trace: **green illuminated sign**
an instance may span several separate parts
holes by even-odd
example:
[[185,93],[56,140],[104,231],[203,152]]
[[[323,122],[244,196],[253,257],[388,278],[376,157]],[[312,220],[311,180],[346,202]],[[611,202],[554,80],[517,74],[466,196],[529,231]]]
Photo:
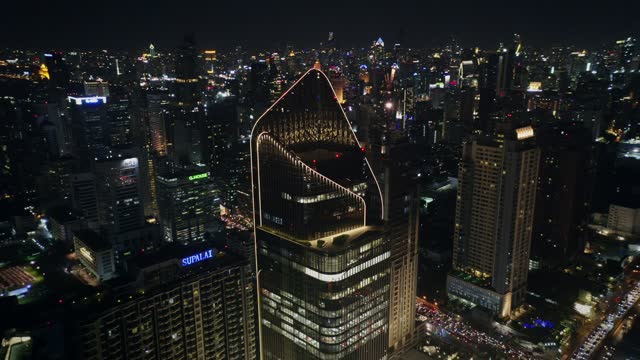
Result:
[[191,181],[199,179],[206,178],[208,177],[208,173],[200,173],[202,174],[198,174],[190,176],[187,178]]

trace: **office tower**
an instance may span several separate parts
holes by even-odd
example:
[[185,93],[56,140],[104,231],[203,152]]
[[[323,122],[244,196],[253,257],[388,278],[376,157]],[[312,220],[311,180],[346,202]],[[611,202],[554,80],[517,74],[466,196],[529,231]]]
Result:
[[447,277],[447,288],[450,297],[463,299],[485,308],[501,317],[505,317],[524,302],[526,289],[540,152],[531,142],[534,136],[532,127],[524,127],[489,138],[484,138],[465,143],[459,168],[458,189],[453,244],[453,273]]
[[171,169],[158,175],[156,183],[160,223],[162,228],[163,241],[170,242],[188,243],[204,241],[206,228],[212,224],[216,195],[209,169],[203,166],[194,167],[184,169]]
[[175,87],[176,98],[179,104],[187,108],[191,108],[201,100],[201,82],[199,76],[199,60],[197,47],[194,34],[185,35],[183,42],[177,51],[176,56],[176,73]]
[[592,181],[594,180],[594,170],[591,159],[591,139],[589,130],[577,122],[553,122],[542,126],[537,131],[536,136],[541,155],[532,244],[532,266],[551,266],[568,260],[585,246],[582,240],[582,231],[589,214],[591,202]]
[[345,100],[344,93],[345,79],[341,72],[339,68],[332,67],[329,72],[329,77],[337,97],[340,104],[344,104]]
[[19,140],[21,136],[21,112],[14,99],[7,97],[0,100],[0,131],[0,195],[3,197],[10,197],[16,195],[19,191],[19,184],[16,178],[19,172],[20,162]]
[[105,295],[100,304],[77,305],[65,320],[70,333],[66,338],[71,342],[67,347],[71,350],[66,359],[100,360],[107,359],[152,359],[175,360],[191,359],[216,360],[252,360],[256,358],[253,290],[255,291],[249,274],[250,268],[246,262],[228,255],[220,257],[213,248],[192,249],[171,247],[130,262],[133,280],[121,288],[131,291]]
[[202,163],[203,139],[205,135],[204,122],[204,110],[201,104],[202,100],[203,84],[199,76],[200,70],[198,53],[194,35],[186,35],[176,55],[176,79],[174,83],[175,105],[171,112],[173,117],[169,128],[173,159],[182,164],[191,164]]
[[637,40],[632,37],[617,42],[619,45],[620,52],[619,59],[620,59],[619,68],[627,71],[632,70],[636,70],[631,66],[634,57],[636,54]]
[[162,158],[153,153],[150,152],[148,148],[143,148],[142,151],[140,166],[141,176],[141,180],[143,184],[143,189],[142,193],[144,201],[144,213],[146,217],[152,217],[157,219],[159,215],[157,196],[157,182],[156,175]]
[[168,104],[168,102],[165,95],[161,93],[147,93],[147,100],[148,105],[147,114],[147,123],[146,130],[148,142],[152,150],[160,155],[166,155],[167,151],[166,119],[168,115],[165,108]]
[[207,74],[212,75],[214,74],[217,56],[216,58],[216,50],[205,50],[204,52],[204,56],[205,66]]
[[71,195],[73,207],[81,212],[83,216],[87,221],[90,227],[95,228],[97,227],[98,218],[97,203],[97,195],[95,179],[94,175],[91,173],[75,173],[71,175]]
[[112,99],[107,105],[107,129],[108,145],[115,147],[131,145],[133,141],[132,130],[132,125],[129,100],[125,98],[117,99]]
[[514,79],[515,53],[515,49],[510,49],[504,48],[497,53],[498,60],[496,92],[497,96],[502,97],[506,96],[512,89]]
[[140,177],[140,169],[139,158],[134,151],[119,151],[110,149],[108,154],[97,154],[93,165],[98,203],[98,222],[104,235],[114,246],[118,258],[131,255],[137,252],[152,249],[157,245],[153,226],[146,226],[144,219],[144,208]]
[[370,53],[369,59],[373,65],[380,65],[381,60],[384,60],[384,43],[383,39],[380,37],[375,41],[374,41],[372,45],[369,53]]
[[214,174],[227,174],[224,165],[226,158],[233,155],[231,148],[237,141],[239,137],[237,102],[235,97],[229,97],[208,105],[207,112],[204,122],[206,136],[203,139],[203,162],[210,167]]
[[478,122],[477,129],[486,132],[491,132],[495,122],[493,116],[496,106],[495,104],[497,95],[496,90],[498,86],[498,74],[499,56],[493,52],[485,56],[479,68],[479,87]]
[[383,189],[387,232],[391,248],[391,256],[389,324],[389,347],[396,352],[402,352],[412,347],[415,325],[415,304],[417,285],[418,263],[418,237],[420,204],[419,203],[419,190],[415,172],[419,151],[415,146],[405,142],[400,142],[386,147],[381,159],[384,181],[380,182]]
[[107,97],[73,97],[69,96],[68,100],[70,108],[72,126],[73,150],[76,156],[85,160],[89,160],[91,152],[100,147],[108,144],[107,117],[106,107]]
[[50,78],[50,86],[54,88],[66,88],[69,83],[70,79],[70,75],[69,70],[67,66],[64,61],[63,54],[59,52],[49,53],[44,54],[45,59],[45,63],[47,67]]
[[479,92],[480,100],[478,106],[478,129],[486,133],[492,133],[497,123],[499,123],[501,117],[498,110],[501,108],[496,102],[505,100],[514,88],[516,60],[518,60],[515,49],[511,48],[502,48],[498,50],[500,51],[488,53],[481,59],[479,69]]
[[388,346],[389,264],[391,253],[389,242],[380,224],[384,216],[381,190],[365,156],[367,150],[359,144],[326,75],[317,69],[310,69],[255,122],[251,138],[251,153],[255,232],[261,354],[264,359],[385,359]]

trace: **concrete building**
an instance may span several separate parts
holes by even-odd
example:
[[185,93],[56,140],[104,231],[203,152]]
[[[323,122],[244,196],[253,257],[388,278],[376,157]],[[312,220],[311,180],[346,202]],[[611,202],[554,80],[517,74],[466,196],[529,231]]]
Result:
[[611,204],[609,208],[609,212],[607,220],[607,228],[624,235],[636,235],[640,234],[640,209],[636,209],[615,204]]
[[459,166],[459,182],[454,233],[453,272],[448,277],[447,286],[449,297],[462,299],[486,308],[498,316],[506,317],[525,300],[529,262],[540,152],[531,141],[533,137],[533,129],[525,127],[491,138],[478,139],[464,144],[462,159]]
[[115,276],[115,265],[114,250],[110,243],[95,231],[89,230],[76,230],[73,237],[74,243],[75,253],[81,264],[95,276],[99,281],[108,280]]

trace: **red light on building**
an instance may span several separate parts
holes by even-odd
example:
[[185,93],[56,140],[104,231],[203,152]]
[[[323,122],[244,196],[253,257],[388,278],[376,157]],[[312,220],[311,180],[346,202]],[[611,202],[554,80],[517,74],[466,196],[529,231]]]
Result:
[[340,153],[336,153],[335,156],[337,159],[341,157],[341,154]]
[[365,146],[361,147],[361,150],[363,153],[366,152],[366,148],[364,147]]

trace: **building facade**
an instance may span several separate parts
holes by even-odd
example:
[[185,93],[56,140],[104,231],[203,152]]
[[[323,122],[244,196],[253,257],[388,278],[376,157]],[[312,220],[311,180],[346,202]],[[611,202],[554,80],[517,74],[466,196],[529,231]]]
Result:
[[213,213],[215,192],[214,186],[207,167],[193,167],[195,168],[173,171],[157,176],[158,205],[162,230],[163,241],[168,242],[190,243],[204,240],[205,230],[213,222]]
[[[486,308],[495,314],[505,317],[524,302],[529,264],[533,219],[540,152],[531,141],[533,137],[533,129],[526,127],[487,139],[480,139],[464,144],[462,159],[459,168],[459,177],[454,234],[453,273],[448,276],[447,287],[449,296],[462,299]],[[487,290],[480,293],[479,288]]]
[[95,276],[99,281],[108,280],[115,276],[116,271],[114,253],[113,248],[109,242],[97,233],[91,230],[75,230],[73,236],[75,253],[81,264]]
[[326,75],[317,69],[310,69],[257,120],[252,131],[251,153],[259,308],[261,355],[263,359],[383,359],[387,357],[388,342],[389,274],[390,244],[381,224],[384,214],[382,192],[366,158],[366,149],[359,144]]
[[[228,261],[218,258],[212,249],[186,255],[177,248],[170,257],[138,264],[136,282],[131,287],[136,293],[135,297],[121,296],[126,301],[120,301],[102,311],[94,311],[75,324],[74,352],[70,358],[90,360],[141,359],[251,360],[256,358],[253,292],[254,288],[249,275],[250,267],[246,261]],[[199,260],[190,260],[195,257]]]

